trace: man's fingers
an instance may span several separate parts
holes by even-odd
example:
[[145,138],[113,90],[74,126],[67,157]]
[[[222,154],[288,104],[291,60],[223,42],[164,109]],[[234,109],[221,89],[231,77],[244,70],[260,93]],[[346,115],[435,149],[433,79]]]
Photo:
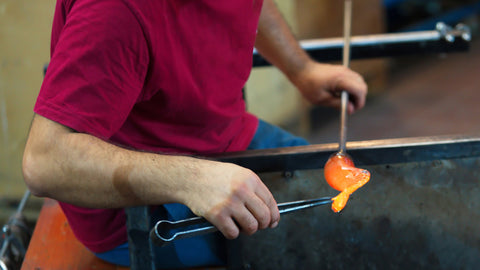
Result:
[[[268,211],[270,214],[267,226],[271,227],[275,227],[278,222],[279,222],[280,218],[280,214],[278,208],[277,203],[273,196],[269,190],[261,180],[260,179],[260,184],[258,188],[256,190],[256,195],[262,200],[262,204],[263,204],[267,207]],[[260,225],[262,229],[267,227],[263,227],[263,223],[260,224]],[[249,207],[248,204],[247,207]]]
[[250,235],[254,233],[259,229],[264,229],[268,227],[273,227],[278,223],[280,216],[276,202],[271,193],[258,176],[250,170],[232,165],[238,172],[231,175],[231,184],[226,186],[226,190],[217,194],[217,196],[206,197],[213,202],[205,206],[203,211],[193,211],[199,215],[202,215],[220,230],[226,238],[233,239],[237,237],[240,231]]
[[233,217],[234,219],[241,229],[241,231],[247,234],[247,235],[251,235],[257,231],[259,227],[259,224],[257,220],[254,216],[247,208],[242,208],[244,209],[235,212]]
[[223,235],[228,239],[233,239],[237,238],[240,232],[240,230],[233,220],[232,217],[228,216],[217,216],[212,223],[214,222],[217,224],[214,224]]
[[250,211],[257,221],[258,223],[258,228],[260,229],[264,229],[270,226],[272,222],[272,217],[271,211],[267,205],[260,198],[256,197],[253,198],[246,202],[246,206],[249,211]]
[[349,92],[350,97],[350,101],[354,107],[354,111],[363,108],[365,104],[366,100],[366,95],[368,91],[368,87],[362,77],[356,73],[351,73],[351,75],[341,82],[341,88]]
[[350,92],[350,94],[352,97],[350,100],[350,102],[354,108],[353,107],[354,111],[358,110],[364,107],[366,102],[366,88],[364,89],[362,89]]
[[349,93],[348,112],[350,114],[364,107],[366,102],[366,95],[367,89],[365,84],[353,84],[345,82],[337,86],[337,90],[330,92],[330,97],[325,99],[322,105],[326,106],[341,109],[341,92],[346,91]]

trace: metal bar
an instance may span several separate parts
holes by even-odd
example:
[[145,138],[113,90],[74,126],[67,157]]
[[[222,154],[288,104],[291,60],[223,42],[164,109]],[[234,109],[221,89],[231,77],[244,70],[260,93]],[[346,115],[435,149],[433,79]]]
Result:
[[127,229],[131,267],[132,270],[155,270],[154,259],[154,254],[152,244],[149,240],[149,231],[151,227],[149,207],[145,206],[141,206],[137,207],[129,207],[125,209],[125,211],[127,218]]
[[341,94],[341,101],[340,122],[339,143],[339,153],[346,153],[347,132],[347,109],[349,96],[348,92],[344,90]]
[[[388,44],[405,43],[412,43],[430,41],[438,41],[442,39],[442,36],[439,31],[433,30],[431,31],[405,32],[403,33],[379,34],[372,35],[356,36],[351,36],[351,43],[352,47],[365,46],[369,46],[382,44],[384,45]],[[343,47],[343,38],[325,38],[323,39],[315,39],[300,41],[301,47],[307,50],[322,49],[330,49],[335,48],[339,49]]]
[[[350,48],[351,32],[352,10],[352,4],[351,0],[344,0],[344,35],[343,58],[343,66],[349,67],[350,61]],[[339,145],[339,153],[346,153],[347,129],[347,112],[349,96],[348,92],[344,89],[341,93],[341,113],[340,122]]]
[[352,1],[350,0],[345,0],[344,3],[344,33],[343,54],[343,66],[348,67],[349,67],[350,61],[350,48],[351,32],[352,10]]
[[[454,29],[440,22],[438,22],[435,30],[429,31],[422,31],[356,36],[351,37],[350,59],[362,59],[382,57],[392,57],[404,55],[408,55],[457,52],[468,51],[471,38],[471,32],[467,25],[459,24]],[[324,39],[313,39],[300,41],[301,47],[306,50],[309,55],[318,61],[338,61],[342,59],[343,38],[326,38]],[[271,64],[261,57],[256,50],[254,50],[253,59],[253,67],[269,66]]]
[[[406,162],[458,158],[470,156],[480,156],[480,134],[464,135],[441,136],[408,138],[392,139],[361,141],[348,141],[347,146],[350,155],[354,157],[356,165],[391,164]],[[338,144],[334,143],[303,146],[256,150],[251,150],[233,153],[228,153],[210,157],[225,162],[231,162],[248,168],[258,173],[263,172],[276,172],[323,168],[330,155],[334,153],[338,150]]]
[[20,202],[16,212],[18,214],[22,214],[22,213],[29,198],[31,194],[29,190],[26,190],[26,191],[23,196]]
[[310,208],[318,206],[327,204],[332,203],[332,197],[325,197],[321,198],[308,200],[305,200],[290,202],[278,204],[280,214],[284,214],[296,211],[298,210]]
[[[11,233],[10,229],[8,225],[4,225],[2,228],[2,233],[4,236],[4,241],[0,250],[0,262],[2,262],[2,260],[4,257],[9,246],[11,237]],[[4,269],[2,268],[0,268],[0,269]]]

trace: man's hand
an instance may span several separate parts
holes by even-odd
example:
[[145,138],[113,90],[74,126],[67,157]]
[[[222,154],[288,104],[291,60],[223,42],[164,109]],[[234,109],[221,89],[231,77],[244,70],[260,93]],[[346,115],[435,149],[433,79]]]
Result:
[[290,78],[304,96],[312,103],[318,105],[336,108],[340,108],[341,104],[340,95],[343,90],[349,92],[349,101],[347,111],[351,114],[364,107],[367,93],[367,86],[362,76],[348,68],[338,65],[322,64],[312,61],[300,71]]
[[204,170],[205,174],[199,176],[198,181],[192,183],[185,194],[185,203],[196,215],[203,216],[219,229],[223,233],[226,238],[231,239],[236,238],[241,231],[249,235],[254,234],[258,229],[272,228],[277,226],[280,216],[276,202],[273,196],[257,175],[250,170],[244,168],[230,163],[211,162]]

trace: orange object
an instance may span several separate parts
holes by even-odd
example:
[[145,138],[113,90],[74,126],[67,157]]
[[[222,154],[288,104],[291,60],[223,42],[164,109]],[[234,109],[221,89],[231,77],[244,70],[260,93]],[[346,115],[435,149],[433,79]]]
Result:
[[[79,242],[74,235],[65,216],[56,200],[45,199],[39,216],[22,265],[21,270],[129,270],[129,267],[117,266],[101,260]],[[223,266],[217,267],[185,268],[192,270],[207,270],[224,269]]]
[[68,270],[72,269],[79,270],[90,270],[94,269],[109,270],[127,270],[131,268],[118,266],[105,262],[98,258],[90,251],[81,244],[75,237],[59,205],[55,200],[49,199],[45,199],[31,239],[21,268],[23,270]]
[[324,173],[327,183],[334,189],[341,191],[340,194],[333,198],[332,209],[335,212],[340,212],[345,206],[351,194],[364,185],[370,180],[370,172],[364,169],[356,168],[353,161],[347,154],[342,153],[338,153],[331,156],[324,167]]

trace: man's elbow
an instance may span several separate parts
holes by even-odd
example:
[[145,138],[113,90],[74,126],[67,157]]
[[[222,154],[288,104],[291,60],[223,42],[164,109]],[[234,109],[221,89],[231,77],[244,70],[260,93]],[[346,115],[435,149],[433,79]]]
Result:
[[30,191],[34,196],[41,197],[48,197],[49,194],[48,189],[48,183],[46,178],[45,167],[42,163],[41,158],[26,150],[23,157],[22,166],[22,170],[25,183]]

